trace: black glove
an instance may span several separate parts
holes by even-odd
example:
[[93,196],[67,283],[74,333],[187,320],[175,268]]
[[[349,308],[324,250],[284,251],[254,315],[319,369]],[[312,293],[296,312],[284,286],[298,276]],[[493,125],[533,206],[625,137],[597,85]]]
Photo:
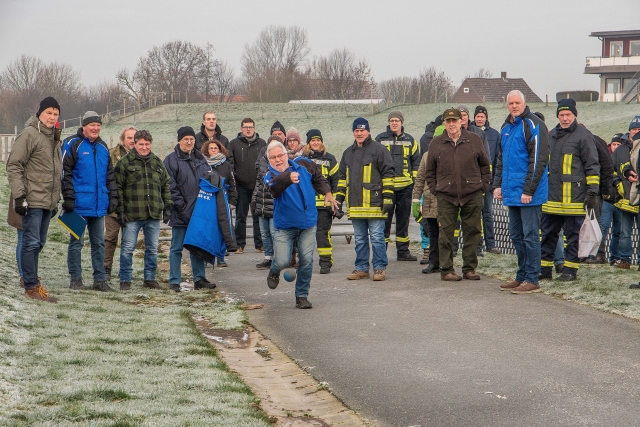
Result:
[[70,213],[74,210],[75,206],[75,200],[73,199],[64,199],[63,203],[62,204],[62,209],[63,209],[65,213]]
[[111,198],[109,202],[107,213],[110,214],[116,211],[116,210],[118,206],[118,199],[116,198]]
[[124,213],[120,213],[118,214],[117,215],[117,221],[121,227],[121,228],[125,228],[128,220],[126,214]]
[[28,205],[25,197],[21,197],[14,200],[15,206],[14,204],[14,209],[17,214],[21,216],[25,216],[27,213],[27,209]]
[[168,224],[171,214],[171,208],[165,208],[163,211],[163,222],[164,224]]
[[587,195],[585,202],[585,205],[588,211],[592,209],[595,210],[598,205],[598,195],[594,193],[589,192]]
[[383,202],[383,204],[382,209],[383,213],[387,215],[387,218],[390,218],[393,214],[394,207],[392,199],[385,198]]
[[344,215],[343,206],[343,202],[338,202],[338,206],[336,212],[334,212],[333,216],[338,219],[341,219]]

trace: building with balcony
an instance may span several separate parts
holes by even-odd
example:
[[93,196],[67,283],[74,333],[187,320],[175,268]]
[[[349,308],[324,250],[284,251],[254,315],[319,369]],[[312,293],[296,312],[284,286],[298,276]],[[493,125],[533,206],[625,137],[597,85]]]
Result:
[[604,102],[629,102],[638,100],[638,96],[640,72],[640,26],[638,28],[593,32],[589,35],[602,41],[602,51],[600,57],[586,57],[585,74],[599,74],[601,79],[600,88],[600,100]]

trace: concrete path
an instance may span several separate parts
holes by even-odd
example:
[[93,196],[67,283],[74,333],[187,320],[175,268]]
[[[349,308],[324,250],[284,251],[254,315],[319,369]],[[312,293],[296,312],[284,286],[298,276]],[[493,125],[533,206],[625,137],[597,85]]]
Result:
[[271,292],[266,285],[266,271],[254,268],[263,255],[251,251],[227,257],[228,268],[207,272],[225,294],[242,298],[248,303],[264,303],[264,309],[248,311],[250,322],[282,350],[321,381],[326,381],[335,395],[375,425],[388,426],[527,426],[576,425],[638,426],[640,419],[640,323],[542,294],[516,295],[498,290],[499,282],[488,277],[480,281],[442,282],[438,275],[422,275],[419,262],[396,262],[394,245],[389,246],[390,261],[385,282],[345,280],[353,267],[354,247],[342,237],[335,237],[334,252],[336,263],[330,275],[319,275],[316,264],[309,299],[315,306],[310,310],[296,310],[292,284],[281,279],[280,286]]

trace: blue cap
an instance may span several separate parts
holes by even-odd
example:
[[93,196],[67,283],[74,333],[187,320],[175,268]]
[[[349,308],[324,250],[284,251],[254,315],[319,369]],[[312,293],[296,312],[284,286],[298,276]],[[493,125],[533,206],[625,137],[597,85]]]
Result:
[[629,130],[637,128],[640,128],[640,116],[635,116],[631,121],[629,125]]
[[364,129],[368,131],[370,131],[369,122],[365,119],[361,117],[359,117],[354,120],[352,127],[352,131],[354,131],[357,129]]

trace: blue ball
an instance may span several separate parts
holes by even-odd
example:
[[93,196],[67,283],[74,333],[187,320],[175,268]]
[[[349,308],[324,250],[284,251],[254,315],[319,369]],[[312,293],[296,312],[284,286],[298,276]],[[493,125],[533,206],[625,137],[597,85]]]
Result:
[[291,282],[295,280],[296,278],[296,271],[294,270],[286,270],[283,276],[286,281]]

